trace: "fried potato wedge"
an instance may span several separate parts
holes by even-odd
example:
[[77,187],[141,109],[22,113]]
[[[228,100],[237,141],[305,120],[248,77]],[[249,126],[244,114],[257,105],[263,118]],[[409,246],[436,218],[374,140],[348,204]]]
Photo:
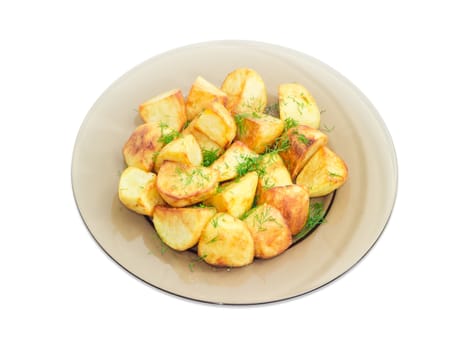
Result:
[[190,89],[188,96],[186,100],[186,111],[187,119],[190,120],[194,119],[197,116],[213,102],[216,101],[224,105],[226,104],[227,100],[227,94],[211,83],[200,76],[198,76],[193,83]]
[[158,172],[160,168],[164,161],[168,160],[176,162],[183,163],[187,165],[199,166],[202,162],[202,152],[200,147],[194,136],[190,135],[185,135],[184,137],[180,137],[172,141],[163,147],[159,153],[156,158],[155,165],[155,171]]
[[212,102],[212,104],[198,115],[194,127],[199,131],[206,135],[213,141],[223,148],[227,147],[232,141],[236,135],[236,125],[234,119],[226,108],[221,104],[217,102]]
[[266,259],[271,258],[280,254],[286,250],[292,244],[292,236],[283,216],[277,209],[267,204],[263,204],[254,208],[246,214],[246,216],[243,220],[249,229],[254,240],[255,252],[255,257]]
[[305,125],[319,130],[320,122],[320,112],[315,100],[308,90],[302,85],[295,83],[288,83],[286,84],[281,84],[278,90],[280,119],[284,121],[288,118],[294,119],[299,125]]
[[261,113],[253,112],[251,113],[244,113],[235,115],[238,127],[237,139],[243,142],[251,149],[257,153],[263,153],[269,145],[271,145],[282,133],[284,129],[284,123],[281,119]]
[[150,99],[139,106],[139,113],[144,122],[162,123],[177,131],[180,131],[187,120],[186,115],[185,103],[182,92],[178,89],[174,89],[161,94]]
[[165,161],[160,168],[157,177],[157,186],[159,193],[168,204],[174,207],[182,207],[199,203],[215,193],[218,183],[218,172],[210,168],[199,166],[193,166],[175,162]]
[[154,167],[154,159],[164,144],[159,140],[163,132],[167,129],[172,130],[168,128],[161,129],[158,123],[146,123],[137,127],[133,132],[123,147],[123,155],[127,166],[134,166],[146,171],[152,171]]
[[262,204],[266,203],[279,210],[286,222],[292,235],[297,234],[304,226],[307,220],[309,212],[309,194],[304,188],[298,185],[288,185],[286,186],[280,186],[274,187],[263,192],[262,194],[258,199],[258,204]]
[[290,185],[293,183],[290,175],[282,159],[278,153],[270,153],[263,155],[260,159],[260,167],[265,170],[259,176],[258,184],[257,189],[257,198],[260,198],[263,192],[274,187],[279,186],[283,186]]
[[251,208],[254,200],[258,180],[258,176],[256,172],[249,172],[236,181],[230,182],[221,186],[217,189],[217,193],[206,200],[205,203],[214,207],[220,212],[225,212],[237,218],[238,218]]
[[212,164],[211,168],[216,169],[219,173],[219,182],[233,179],[238,176],[237,168],[238,164],[248,157],[257,157],[258,155],[249,148],[241,141],[234,141],[229,148],[225,151],[223,155],[219,158]]
[[122,173],[119,180],[118,192],[119,200],[129,209],[139,214],[144,215],[152,216],[153,210],[156,205],[166,204],[158,192],[156,182],[156,175],[153,173],[145,171],[135,167],[127,167]]
[[180,251],[186,250],[196,245],[199,240],[202,231],[205,226],[212,218],[216,212],[215,208],[172,208],[164,206],[155,206],[153,213],[153,224],[160,238],[165,244],[173,249]]
[[236,114],[248,112],[263,112],[267,103],[267,93],[265,84],[261,76],[255,71],[249,68],[238,68],[228,74],[222,84],[221,88],[228,96],[226,107],[233,115]]
[[224,152],[224,148],[219,145],[209,138],[209,137],[198,130],[195,127],[197,121],[195,118],[182,132],[181,134],[184,135],[189,135],[187,134],[193,135],[202,150],[216,150],[217,154],[220,155]]
[[290,146],[287,150],[280,153],[281,158],[283,159],[290,173],[293,181],[307,162],[320,147],[326,145],[328,141],[328,138],[325,134],[318,130],[304,125],[299,125],[288,130],[287,134]]
[[296,179],[296,183],[306,189],[311,197],[318,197],[326,195],[341,187],[346,182],[348,175],[348,170],[344,161],[335,153],[326,146],[323,146],[310,158]]
[[240,220],[226,213],[218,213],[208,223],[203,230],[198,243],[198,256],[202,258],[207,263],[215,266],[238,267],[244,266],[253,262],[254,256],[254,242],[247,226]]

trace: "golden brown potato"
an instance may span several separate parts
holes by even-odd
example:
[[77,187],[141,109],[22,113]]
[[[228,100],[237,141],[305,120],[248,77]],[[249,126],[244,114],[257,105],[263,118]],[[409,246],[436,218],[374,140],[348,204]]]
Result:
[[119,180],[118,194],[121,202],[129,209],[139,214],[151,216],[156,205],[164,204],[165,203],[158,193],[156,183],[156,175],[153,173],[145,171],[135,167],[127,167],[122,173]]
[[292,235],[297,234],[304,226],[307,220],[309,212],[309,194],[303,187],[296,185],[288,185],[286,186],[282,186],[274,187],[263,192],[261,196],[258,199],[258,204],[262,204],[266,203],[279,210],[286,222]]
[[168,204],[174,207],[182,207],[198,203],[206,199],[210,196],[214,194],[218,184],[218,172],[210,168],[199,166],[193,166],[169,161],[165,161],[160,168],[157,178],[157,186],[159,193]]
[[234,119],[226,108],[221,104],[217,102],[212,102],[212,104],[198,115],[196,118],[197,119],[194,125],[194,128],[206,135],[213,141],[223,148],[227,147],[232,141],[236,135],[236,125]]
[[198,245],[198,256],[209,264],[217,266],[238,267],[247,265],[253,262],[254,256],[254,242],[247,226],[240,220],[226,213],[218,213],[208,223],[203,230]]
[[263,192],[274,187],[279,186],[284,186],[292,184],[292,180],[290,175],[282,159],[278,153],[270,153],[263,155],[260,159],[260,167],[265,170],[259,176],[258,184],[257,189],[257,197],[259,198]]
[[239,68],[228,74],[221,86],[221,88],[228,96],[226,107],[233,115],[236,114],[248,112],[263,112],[267,103],[267,96],[266,87],[262,78],[256,71],[248,68]]
[[287,134],[290,146],[287,150],[280,153],[281,158],[283,159],[290,173],[293,180],[294,180],[306,163],[320,147],[326,145],[328,141],[328,137],[320,131],[303,125],[299,125],[288,130]]
[[250,172],[235,181],[230,182],[221,186],[217,189],[217,193],[206,200],[205,203],[214,206],[220,212],[225,212],[237,218],[238,218],[250,209],[253,203],[258,180],[258,176],[256,172]]
[[215,208],[172,208],[164,206],[155,206],[153,214],[153,222],[156,230],[159,236],[164,243],[173,249],[180,251],[186,250],[196,245],[200,237],[202,230],[205,226],[212,218],[216,212]]
[[318,197],[326,195],[337,189],[344,184],[347,179],[348,171],[346,164],[340,157],[327,147],[323,146],[316,152],[306,164],[296,179],[296,183],[304,187],[308,192],[311,197]]
[[224,154],[213,163],[211,167],[219,172],[219,182],[228,180],[233,179],[238,176],[237,169],[238,164],[244,159],[248,157],[257,157],[258,155],[247,147],[245,144],[240,141],[235,141],[225,152]]
[[224,152],[224,148],[219,145],[210,139],[209,137],[198,130],[195,127],[197,120],[198,119],[194,119],[182,132],[181,134],[184,135],[189,135],[187,134],[193,135],[202,150],[216,150],[218,155],[220,155]]
[[292,244],[292,235],[281,213],[275,208],[267,204],[263,204],[254,208],[248,212],[243,220],[251,232],[254,241],[255,251],[255,257],[262,258],[271,258],[280,254],[286,250]]
[[200,147],[195,138],[191,135],[185,135],[174,140],[169,143],[163,147],[159,153],[156,158],[155,165],[155,171],[158,172],[160,168],[164,161],[168,160],[186,164],[187,165],[199,166],[202,162],[202,152]]
[[238,127],[237,139],[243,142],[251,149],[257,153],[263,153],[267,148],[270,145],[281,135],[284,129],[284,123],[280,119],[265,114],[253,112],[254,113],[246,113],[235,115]]
[[198,76],[191,87],[189,94],[186,101],[186,113],[188,120],[192,120],[211,104],[212,102],[216,101],[224,105],[225,105],[227,101],[227,97],[226,93],[221,90],[217,87],[200,76]]
[[304,86],[296,83],[288,83],[286,84],[280,84],[278,91],[280,118],[284,121],[288,118],[295,120],[300,125],[305,125],[319,130],[320,122],[320,111],[313,97]]
[[[146,171],[152,171],[154,167],[154,160],[153,160],[164,145],[159,139],[165,129],[161,129],[158,123],[146,123],[137,127],[125,144],[123,148],[123,153],[125,161],[128,166],[134,166]],[[167,130],[171,130],[168,127]]]
[[182,92],[178,89],[174,89],[154,97],[139,106],[139,113],[144,122],[162,123],[177,131],[181,130],[186,121],[186,115],[185,104]]

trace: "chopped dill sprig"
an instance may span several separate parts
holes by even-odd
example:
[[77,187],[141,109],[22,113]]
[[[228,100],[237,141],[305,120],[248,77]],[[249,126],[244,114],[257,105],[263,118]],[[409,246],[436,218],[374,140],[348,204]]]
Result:
[[293,243],[303,238],[310,233],[312,229],[321,224],[325,222],[325,214],[322,202],[321,204],[319,201],[318,203],[314,203],[310,204],[309,216],[305,225],[301,231],[297,234],[293,236]]
[[199,262],[203,261],[207,256],[207,254],[203,254],[202,256],[197,257],[197,258],[192,260],[188,265],[189,268],[191,272],[194,272],[194,268],[196,263]]
[[216,149],[203,149],[202,152],[203,160],[202,165],[206,167],[207,167],[214,163],[219,157],[219,150],[218,148]]
[[161,129],[161,136],[159,137],[159,141],[163,143],[165,145],[171,142],[175,139],[180,136],[180,133],[178,131],[174,130],[170,130],[169,132],[165,132],[165,130],[169,128],[168,124],[164,123],[165,122],[160,122],[159,125]]

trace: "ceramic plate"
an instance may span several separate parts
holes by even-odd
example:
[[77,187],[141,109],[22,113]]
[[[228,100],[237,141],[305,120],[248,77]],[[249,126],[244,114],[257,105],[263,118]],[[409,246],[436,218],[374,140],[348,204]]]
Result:
[[[197,44],[173,50],[150,59],[131,70],[110,86],[95,103],[84,120],[76,140],[72,164],[72,182],[76,204],[88,229],[103,250],[127,271],[150,285],[175,295],[199,301],[222,304],[257,304],[278,301],[302,295],[327,284],[343,274],[365,256],[385,228],[393,207],[397,189],[397,161],[391,138],[382,119],[366,97],[352,84],[333,69],[309,56],[286,48],[258,42],[222,41]],[[124,208],[118,200],[117,191],[119,177],[125,166],[121,151],[123,145],[137,125],[142,124],[136,108],[147,99],[168,90],[179,87],[186,96],[194,79],[200,74],[219,87],[227,74],[240,66],[254,68],[264,79],[270,99],[276,97],[278,84],[297,81],[309,89],[322,109],[322,125],[330,130],[328,134],[330,147],[344,159],[349,169],[349,180],[336,193],[325,222],[306,238],[278,257],[268,260],[257,260],[251,265],[241,268],[214,268],[196,260],[197,256],[191,252],[179,253],[163,247],[152,226],[145,218]]]

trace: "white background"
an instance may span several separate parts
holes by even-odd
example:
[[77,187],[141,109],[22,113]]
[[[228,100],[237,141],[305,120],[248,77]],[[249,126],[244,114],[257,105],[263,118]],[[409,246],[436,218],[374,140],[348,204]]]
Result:
[[[267,348],[356,349],[462,349],[461,322],[462,305],[461,268],[461,152],[461,13],[453,1],[379,2],[353,1],[299,1],[257,2],[233,0],[228,2],[198,1],[114,1],[102,2],[2,1],[0,7],[0,147],[2,167],[0,174],[1,231],[0,236],[0,349],[130,349],[199,348],[236,349]],[[332,66],[357,85],[379,110],[393,137],[399,161],[399,189],[395,210],[384,234],[369,255],[344,277],[314,293],[291,301],[256,307],[218,307],[188,301],[160,292],[131,277],[102,252],[82,223],[72,196],[70,173],[72,149],[80,125],[95,100],[117,78],[137,64],[166,50],[197,42],[221,39],[242,39],[269,42],[305,52]]]

